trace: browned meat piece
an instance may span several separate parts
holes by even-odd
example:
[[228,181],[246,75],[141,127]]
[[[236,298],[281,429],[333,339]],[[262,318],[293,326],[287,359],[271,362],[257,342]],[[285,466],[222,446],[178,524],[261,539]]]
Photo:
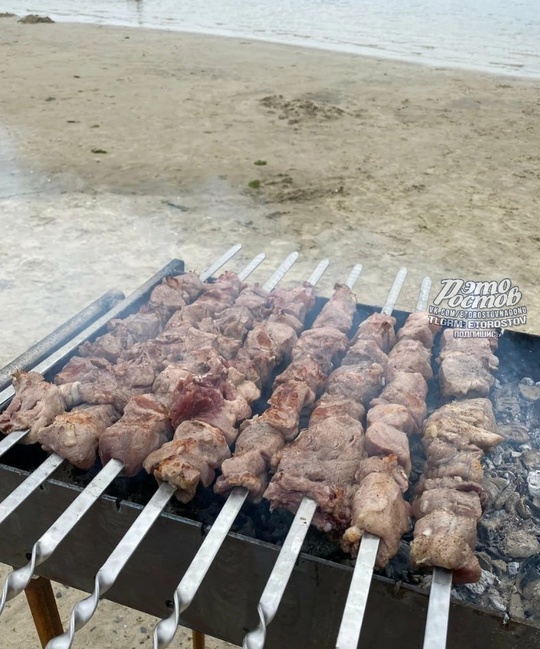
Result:
[[219,376],[224,376],[229,370],[224,364],[225,361],[215,353],[207,355],[203,355],[203,359],[199,360],[194,354],[190,354],[190,357],[178,363],[168,365],[161,373],[157,375],[152,387],[152,391],[168,410],[172,403],[174,393],[180,382],[189,378],[193,375],[203,375],[207,373]]
[[39,432],[38,437],[43,449],[50,452],[56,453],[78,468],[87,470],[95,463],[97,456],[98,441],[103,431],[114,423],[118,418],[118,414],[112,405],[100,405],[98,406],[81,406],[70,411],[57,415],[52,424],[44,428]]
[[415,493],[419,494],[432,489],[450,489],[459,491],[474,492],[479,496],[481,502],[483,503],[485,499],[485,495],[482,485],[479,483],[465,480],[459,476],[449,477],[449,476],[431,479],[422,475],[419,480],[415,488]]
[[283,313],[293,315],[299,322],[304,322],[306,315],[313,307],[315,303],[315,294],[314,287],[307,283],[292,288],[276,288],[270,294],[273,313]]
[[167,411],[152,394],[144,394],[132,398],[126,406],[124,413],[120,420],[115,423],[103,432],[99,441],[99,452],[103,465],[113,458],[124,462],[124,473],[128,476],[134,476],[142,467],[143,461],[150,453],[163,445],[169,437],[172,430]]
[[319,394],[323,390],[327,380],[327,375],[322,371],[320,366],[314,359],[309,356],[305,356],[292,361],[282,373],[275,378],[275,385],[283,384],[289,381],[300,381],[306,383],[315,394]]
[[476,519],[466,516],[458,516],[448,511],[437,509],[428,514],[416,522],[413,540],[410,547],[412,564],[415,568],[436,566],[452,570],[454,583],[468,583],[478,581],[481,571],[478,561],[473,553],[476,543]]
[[328,418],[343,415],[347,415],[356,420],[361,421],[365,414],[365,410],[362,404],[345,397],[329,395],[325,394],[317,403],[310,416],[310,426],[320,422]]
[[116,364],[111,367],[111,371],[121,384],[129,388],[150,388],[154,382],[158,372],[158,362],[148,354],[144,353],[136,359],[128,360],[118,360]]
[[241,397],[250,404],[257,400],[261,395],[260,390],[254,382],[246,379],[243,373],[242,373],[235,367],[230,364],[228,364],[226,373],[227,379],[234,387],[236,396]]
[[481,483],[483,478],[483,469],[480,461],[483,453],[478,447],[472,445],[463,450],[459,450],[447,443],[438,439],[434,439],[429,445],[427,449],[427,465],[424,473],[426,478],[460,477],[464,480]]
[[94,343],[86,342],[79,347],[78,352],[81,356],[92,358],[96,357],[105,359],[113,363],[122,355],[126,348],[123,340],[111,333],[107,333],[97,338]]
[[272,310],[271,303],[268,292],[263,289],[260,285],[256,284],[252,286],[248,286],[241,291],[235,302],[235,306],[246,308],[256,320],[264,320],[269,316]]
[[114,319],[109,322],[107,326],[110,333],[125,342],[125,348],[136,342],[140,342],[154,338],[157,336],[161,328],[161,319],[157,314],[153,313],[144,314],[142,313],[137,313],[122,319]]
[[367,425],[368,427],[376,423],[383,423],[397,428],[410,435],[418,432],[418,426],[406,407],[400,404],[382,404],[371,407],[367,413]]
[[237,340],[243,341],[247,334],[253,327],[255,320],[253,316],[247,308],[235,304],[216,317],[203,319],[197,327],[202,331],[220,335]]
[[175,432],[174,439],[148,455],[144,462],[144,468],[149,473],[153,473],[158,481],[167,482],[176,487],[175,497],[182,502],[186,503],[190,501],[195,494],[199,481],[206,487],[211,484],[215,476],[215,471],[230,454],[229,448],[225,438],[220,430],[209,424],[198,421],[192,420],[182,422]]
[[45,381],[42,375],[35,372],[27,372],[18,369],[13,375],[12,382],[15,391],[15,395],[6,410],[0,414],[0,431],[5,434],[15,431],[29,429],[30,433],[23,438],[22,443],[29,444],[37,442],[40,430],[51,423],[55,417],[64,411],[66,407],[64,400],[58,387]]
[[431,366],[431,355],[429,350],[424,347],[421,341],[404,339],[398,341],[389,353],[386,373],[386,377],[388,381],[392,380],[396,373],[401,371],[406,372],[418,373],[422,375],[424,379],[429,380],[433,378],[433,372]]
[[381,538],[376,561],[377,567],[382,568],[397,553],[402,535],[410,529],[409,513],[411,508],[404,500],[400,489],[392,477],[384,472],[368,474],[362,481],[353,498],[352,507],[351,525],[346,531],[342,540],[342,546],[344,550],[356,556],[361,538],[366,531]]
[[368,403],[374,396],[378,394],[383,384],[384,369],[379,365],[374,363],[370,365],[364,364],[343,366],[334,371],[329,379],[327,387],[326,394],[334,396],[339,396],[351,399],[364,405]]
[[248,380],[253,382],[260,389],[264,380],[268,377],[279,361],[276,356],[260,350],[252,349],[248,350],[242,347],[239,350],[234,360],[230,361],[230,364]]
[[429,314],[426,312],[416,312],[409,315],[404,325],[399,331],[397,335],[398,340],[417,340],[421,342],[425,348],[431,350],[433,346],[435,334],[440,330],[440,326],[429,322]]
[[426,421],[424,425],[424,445],[429,445],[433,439],[441,439],[457,448],[462,448],[472,444],[484,450],[488,450],[501,443],[504,439],[501,435],[497,434],[497,428],[490,400],[484,399],[473,399],[471,400],[450,403],[436,410]]
[[254,502],[259,502],[267,485],[267,479],[269,468],[277,463],[279,453],[285,444],[281,433],[270,425],[263,416],[253,419],[246,423],[237,440],[234,456],[224,461],[221,467],[222,475],[218,477],[214,489],[215,493],[224,494],[228,493],[235,487],[242,487],[248,490],[251,498]]
[[161,323],[159,315],[152,313],[137,313],[122,319],[114,319],[108,325],[110,332],[97,338],[94,343],[88,342],[84,343],[80,346],[78,351],[81,356],[90,358],[99,357],[115,362],[121,355],[133,345],[156,337],[160,331]]
[[288,357],[297,340],[296,332],[285,324],[274,322],[263,322],[255,326],[253,330],[249,332],[245,343],[244,348],[249,354],[261,352],[269,356],[275,356],[278,362]]
[[294,381],[290,381],[278,386],[274,391],[269,400],[270,406],[263,415],[265,420],[276,429],[280,431],[286,441],[291,441],[298,435],[300,416],[304,408],[314,403],[315,399],[315,395],[308,385],[302,382]]
[[353,342],[355,343],[359,340],[373,340],[383,352],[388,353],[395,343],[395,333],[394,328],[397,320],[393,317],[379,313],[374,313],[361,323],[355,336]]
[[457,516],[469,517],[477,521],[482,517],[482,509],[480,497],[475,491],[464,491],[447,488],[436,488],[424,492],[420,497],[415,499],[412,506],[412,511],[415,518],[419,519],[427,515],[436,510],[443,510],[451,513]]
[[411,463],[409,443],[406,433],[394,427],[381,422],[377,422],[370,425],[366,431],[364,443],[366,451],[369,455],[382,456],[395,456],[407,475],[409,477],[411,469]]
[[325,305],[316,319],[313,325],[314,328],[328,327],[333,327],[346,334],[350,331],[356,311],[356,296],[348,286],[340,284],[336,284],[334,288],[334,293],[331,299]]
[[403,468],[399,465],[395,456],[377,457],[375,456],[366,458],[360,462],[355,477],[356,484],[360,485],[367,476],[372,473],[387,473],[396,483],[403,494],[409,489],[408,479]]
[[354,476],[359,463],[363,456],[363,429],[361,423],[346,415],[327,419],[303,431],[294,442],[284,447],[278,468],[264,495],[271,502],[271,509],[283,507],[295,513],[304,497],[312,498],[317,504],[318,508],[312,523],[324,531],[344,530],[350,519],[347,493],[354,480]]
[[238,435],[234,425],[251,416],[251,410],[246,400],[239,396],[235,387],[232,383],[225,381],[220,377],[214,377],[210,376],[197,378],[192,376],[184,380],[178,387],[171,404],[170,415],[173,427],[177,428],[182,421],[193,419],[210,424],[221,431],[229,445],[233,443]]
[[496,337],[490,338],[463,338],[455,336],[456,330],[451,328],[443,331],[441,345],[442,349],[439,355],[439,363],[456,352],[467,354],[485,362],[489,370],[493,372],[497,370],[499,365],[499,359],[492,352],[497,349],[498,343]]
[[284,324],[292,328],[296,333],[300,333],[303,329],[304,326],[302,321],[298,320],[294,315],[290,314],[278,309],[274,309],[273,313],[268,317],[268,322],[276,322]]
[[342,365],[355,365],[367,362],[368,364],[377,363],[385,369],[388,361],[387,354],[383,352],[375,340],[365,339],[359,339],[355,344],[351,346],[342,362]]
[[439,381],[443,397],[454,398],[486,397],[495,381],[489,369],[487,361],[462,352],[454,352],[444,358],[439,369]]
[[441,420],[446,420],[449,416],[461,423],[465,423],[485,430],[492,433],[497,433],[498,429],[493,410],[492,404],[490,400],[485,398],[477,398],[457,401],[444,405],[435,411],[426,421],[425,428]]
[[97,370],[92,380],[85,382],[76,382],[69,384],[64,384],[59,387],[66,404],[70,407],[84,403],[94,405],[102,405],[111,404],[121,413],[130,399],[134,396],[142,394],[146,389],[125,386],[115,377],[113,373],[106,370]]
[[96,374],[96,370],[109,369],[112,367],[112,363],[103,358],[84,358],[77,356],[73,356],[58,374],[54,377],[54,383],[59,385],[76,382],[74,381],[85,382],[92,381]]
[[294,360],[309,356],[315,360],[320,366],[322,371],[326,373],[330,372],[333,366],[338,364],[342,357],[348,346],[348,339],[346,335],[333,327],[321,327],[303,332],[293,350],[292,355]]
[[175,311],[183,307],[197,297],[203,289],[203,285],[199,277],[194,273],[187,273],[182,275],[173,277],[165,277],[161,284],[154,288],[149,299],[149,306],[152,307],[166,310],[170,312]]
[[205,283],[201,294],[196,301],[184,307],[175,313],[167,323],[166,328],[178,327],[182,322],[191,324],[196,327],[205,318],[212,317],[228,308],[232,306],[238,296],[244,285],[235,273],[226,272],[222,275],[213,283]]
[[418,426],[421,426],[427,412],[426,406],[427,384],[424,378],[419,373],[397,372],[394,376],[391,383],[387,385],[379,397],[371,402],[371,407],[384,404],[400,404],[406,406]]

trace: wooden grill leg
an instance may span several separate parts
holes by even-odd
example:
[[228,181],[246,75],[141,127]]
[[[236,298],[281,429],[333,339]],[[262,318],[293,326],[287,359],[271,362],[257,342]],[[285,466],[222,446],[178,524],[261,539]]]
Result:
[[205,649],[205,636],[202,632],[194,630],[193,629],[192,636],[193,649]]
[[42,647],[46,647],[47,643],[53,638],[63,633],[63,629],[53,591],[49,580],[43,577],[32,578],[25,592],[34,622]]

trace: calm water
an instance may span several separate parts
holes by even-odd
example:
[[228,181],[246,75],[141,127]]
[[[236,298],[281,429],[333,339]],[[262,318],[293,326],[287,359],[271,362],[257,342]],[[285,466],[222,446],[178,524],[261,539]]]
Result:
[[479,69],[525,76],[540,77],[540,0],[248,0],[190,0],[186,3],[175,0],[94,0],[84,3],[79,0],[32,0],[21,2],[5,0],[0,3],[0,10],[21,14],[32,13],[48,14],[56,20],[140,26],[246,37],[278,42],[283,42],[410,61],[423,61],[430,64]]

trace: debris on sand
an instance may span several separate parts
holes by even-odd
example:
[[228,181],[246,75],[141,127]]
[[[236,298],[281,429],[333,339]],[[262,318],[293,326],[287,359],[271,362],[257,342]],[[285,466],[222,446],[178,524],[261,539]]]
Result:
[[40,16],[36,14],[29,14],[18,20],[17,22],[25,24],[49,23],[53,23],[56,22],[48,16]]
[[15,14],[14,13],[6,12],[0,12],[0,18],[10,18],[15,16]]

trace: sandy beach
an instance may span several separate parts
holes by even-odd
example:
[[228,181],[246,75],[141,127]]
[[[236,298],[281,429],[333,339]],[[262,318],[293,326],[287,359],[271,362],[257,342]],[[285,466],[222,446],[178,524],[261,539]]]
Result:
[[[399,266],[407,266],[410,274],[397,306],[412,309],[422,277],[428,273],[437,285],[442,278],[499,280],[507,277],[520,287],[529,315],[524,331],[540,334],[540,302],[538,265],[540,197],[540,81],[450,70],[258,42],[170,32],[69,24],[19,24],[14,17],[0,19],[0,134],[4,143],[0,170],[6,189],[0,194],[1,252],[0,283],[0,362],[5,363],[110,287],[132,290],[173,257],[185,258],[188,267],[201,269],[234,243],[244,241],[237,268],[263,249],[269,258],[253,278],[261,280],[293,249],[302,255],[289,280],[305,278],[320,258],[328,256],[333,263],[319,290],[326,295],[357,261],[365,265],[357,296],[365,303],[381,304]],[[75,647],[148,647],[153,621],[147,616],[104,602],[93,625],[79,633]],[[24,598],[16,598],[0,621],[1,649],[38,646]],[[80,593],[55,584],[63,621]],[[174,645],[189,648],[189,634]],[[230,646],[208,640],[209,649]]]

